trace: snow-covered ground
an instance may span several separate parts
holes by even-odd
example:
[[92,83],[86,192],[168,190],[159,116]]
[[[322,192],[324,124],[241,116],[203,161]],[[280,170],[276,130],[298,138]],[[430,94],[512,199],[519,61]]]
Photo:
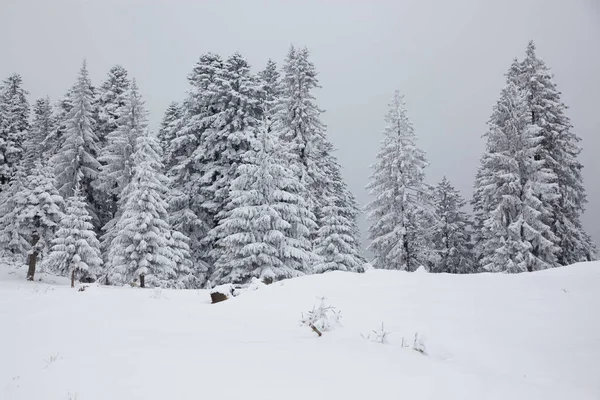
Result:
[[[0,266],[0,400],[30,400],[239,399],[282,400],[351,399],[568,400],[600,399],[600,263],[587,263],[535,273],[516,275],[490,274],[459,276],[372,270],[364,274],[331,273],[285,281],[244,293],[226,302],[210,305],[208,291],[182,291],[103,287],[92,286],[82,293],[68,287],[65,279],[42,276],[42,282],[24,282],[25,271]],[[320,337],[299,322],[302,313],[311,309],[321,295],[342,313],[341,325]],[[425,336],[428,356],[401,346],[403,336],[411,344],[415,332]],[[375,343],[362,338],[383,324],[390,333],[389,344]]]

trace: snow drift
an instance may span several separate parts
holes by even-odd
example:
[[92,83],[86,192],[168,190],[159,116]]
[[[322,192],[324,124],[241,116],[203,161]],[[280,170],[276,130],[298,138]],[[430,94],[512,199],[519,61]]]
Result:
[[[598,399],[600,395],[600,319],[597,307],[600,303],[600,263],[586,263],[539,272],[515,275],[494,274],[454,275],[371,270],[363,274],[336,272],[288,280],[251,290],[219,304],[211,305],[208,290],[159,290],[91,285],[82,292],[69,288],[65,279],[42,275],[42,282],[24,282],[25,270],[0,266],[0,398],[4,400],[27,400],[240,399],[443,399],[472,400]],[[342,314],[338,326],[319,337],[300,322],[301,317],[323,298]],[[426,339],[427,356],[400,345],[403,339],[411,343],[415,333]],[[387,345],[363,339],[384,323]]]

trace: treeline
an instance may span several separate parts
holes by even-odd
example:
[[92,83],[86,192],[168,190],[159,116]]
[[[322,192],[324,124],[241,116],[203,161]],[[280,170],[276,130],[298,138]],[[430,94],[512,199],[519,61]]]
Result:
[[281,72],[271,60],[259,74],[252,73],[246,59],[237,53],[225,59],[210,53],[202,55],[188,77],[190,86],[185,102],[170,104],[156,138],[148,131],[147,112],[135,81],[121,65],[111,68],[105,81],[97,88],[90,82],[85,61],[73,88],[54,106],[47,98],[36,101],[30,120],[30,108],[20,75],[9,76],[2,84],[0,102],[0,173],[1,191],[0,247],[7,252],[28,257],[32,280],[38,258],[47,270],[82,281],[94,280],[117,285],[136,282],[151,286],[195,288],[224,283],[243,283],[255,276],[267,281],[333,270],[362,271],[365,262],[360,254],[359,231],[356,220],[360,209],[344,181],[312,91],[319,87],[317,73],[306,49],[290,48]]
[[[156,136],[148,130],[146,107],[135,81],[122,66],[114,66],[99,87],[91,85],[85,61],[74,85],[55,105],[47,98],[36,100],[32,113],[20,75],[11,75],[0,86],[0,250],[28,259],[28,279],[33,279],[38,259],[48,271],[83,281],[98,280],[104,284],[121,285],[136,282],[154,287],[199,288],[224,283],[245,283],[253,277],[268,281],[333,270],[364,271],[357,220],[361,209],[345,183],[314,96],[319,84],[308,50],[291,47],[280,70],[272,60],[255,75],[244,57],[237,53],[225,58],[211,52],[201,56],[189,75],[189,89],[183,102],[169,105]],[[374,267],[414,271],[421,265],[433,272],[463,273],[532,271],[595,258],[595,247],[580,223],[586,201],[578,155],[581,150],[548,67],[537,56],[532,42],[523,61],[514,61],[507,75],[507,81],[489,122],[486,150],[476,177],[472,216],[465,212],[466,201],[445,177],[435,188],[426,183],[427,156],[419,148],[400,93],[396,91],[385,119],[384,137],[369,186],[374,199],[367,207]]]
[[385,120],[387,124],[369,187],[375,199],[368,205],[370,224],[369,235],[376,268],[399,269],[412,271],[422,265],[435,272],[467,273],[488,271],[514,273],[538,270],[595,259],[596,249],[591,239],[584,231],[581,221],[586,199],[582,176],[582,166],[578,160],[580,138],[573,132],[558,90],[548,67],[535,53],[535,45],[530,41],[523,61],[514,60],[506,76],[506,84],[494,109],[485,134],[486,149],[476,176],[472,202],[474,217],[462,212],[466,202],[445,177],[435,188],[425,183],[425,170],[428,164],[424,152],[416,146],[416,136],[406,113],[402,96],[396,92]]

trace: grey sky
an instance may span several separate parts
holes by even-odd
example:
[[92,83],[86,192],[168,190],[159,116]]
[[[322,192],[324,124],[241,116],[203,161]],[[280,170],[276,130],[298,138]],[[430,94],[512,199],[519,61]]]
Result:
[[504,75],[514,57],[523,58],[528,40],[535,39],[539,55],[551,66],[577,133],[583,138],[585,178],[590,203],[584,221],[588,230],[600,244],[600,23],[600,2],[596,0],[315,0],[284,1],[246,0],[232,1],[166,0],[0,0],[0,77],[16,72],[21,74],[33,100],[47,94],[55,101],[74,81],[82,60],[85,56],[95,85],[101,83],[110,67],[119,62],[136,78],[151,114],[152,127],[156,127],[169,102],[182,99],[187,88],[186,78],[201,53],[211,51],[227,55],[238,50],[248,58],[255,70],[263,67],[269,56],[280,63],[291,43],[309,46],[324,88],[316,94],[327,124],[347,180],[362,205],[369,201],[365,186],[379,143],[387,104],[396,88],[405,93],[409,115],[431,164],[427,175],[433,184],[445,174],[470,199],[473,179],[484,144],[481,136],[504,82]]

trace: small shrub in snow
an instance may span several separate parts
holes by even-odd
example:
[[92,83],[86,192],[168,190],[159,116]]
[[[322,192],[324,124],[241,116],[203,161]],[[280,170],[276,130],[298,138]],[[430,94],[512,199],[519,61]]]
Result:
[[427,355],[426,348],[424,342],[425,342],[425,338],[423,336],[419,336],[418,333],[415,333],[412,349],[424,355]]
[[306,314],[302,313],[301,324],[308,326],[320,336],[324,332],[330,331],[337,325],[338,325],[341,318],[341,313],[332,306],[328,306],[324,303],[326,298],[322,297],[318,306],[314,306],[312,310],[308,311]]
[[371,333],[366,336],[362,335],[364,339],[370,340],[370,341],[382,344],[387,344],[388,340],[387,339],[391,332],[385,330],[383,321],[380,329],[373,330],[372,333]]
[[162,288],[158,287],[155,287],[151,296],[152,298],[159,299],[165,298],[164,294],[163,293]]

